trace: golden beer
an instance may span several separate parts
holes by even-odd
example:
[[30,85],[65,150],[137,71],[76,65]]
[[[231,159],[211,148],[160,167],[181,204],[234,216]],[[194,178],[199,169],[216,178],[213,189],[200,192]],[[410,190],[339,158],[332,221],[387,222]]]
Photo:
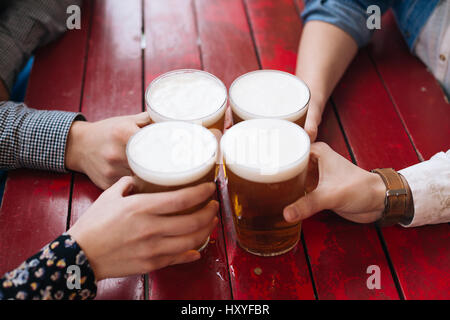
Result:
[[295,123],[303,127],[305,123],[310,96],[310,91],[306,84],[297,77],[289,73],[276,70],[259,70],[247,73],[237,78],[230,87],[229,94],[230,104],[233,115],[233,122],[236,123],[247,120],[263,118],[276,119],[284,119]]
[[227,90],[223,82],[213,75],[207,72],[201,70],[187,69],[182,69],[165,73],[152,81],[146,91],[146,101],[147,109],[153,122],[172,121],[186,121],[195,123],[203,126],[209,129],[216,129],[222,132],[224,128],[225,111],[227,104]]
[[295,247],[300,237],[301,223],[287,223],[283,216],[283,208],[305,195],[305,185],[309,158],[310,142],[309,137],[301,127],[289,121],[276,119],[256,119],[241,122],[233,126],[226,132],[221,141],[221,149],[223,157],[228,185],[228,190],[233,211],[234,224],[240,246],[247,251],[254,254],[264,256],[273,256],[285,253]]
[[[129,164],[137,179],[137,193],[150,193],[172,191],[208,182],[214,182],[216,175],[216,164],[218,153],[218,145],[216,137],[207,129],[199,125],[187,122],[177,121],[167,121],[150,125],[138,131],[128,142],[126,151]],[[190,214],[205,206],[211,199],[207,199],[205,202],[183,211],[171,213],[174,215]],[[204,244],[199,250],[203,249],[209,241]]]

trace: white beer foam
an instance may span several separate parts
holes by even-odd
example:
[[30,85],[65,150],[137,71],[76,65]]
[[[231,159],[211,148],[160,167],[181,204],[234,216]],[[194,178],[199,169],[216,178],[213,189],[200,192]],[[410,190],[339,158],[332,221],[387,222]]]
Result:
[[287,120],[269,119],[255,119],[240,122],[229,129],[224,135],[221,140],[221,150],[227,169],[244,179],[251,181],[262,183],[272,183],[284,181],[293,178],[307,168],[309,158],[310,144],[309,136],[301,127]]
[[160,122],[170,120],[180,120],[193,122],[207,127],[215,123],[224,115],[226,107],[227,91],[223,83],[217,78],[211,74],[200,70],[182,69],[184,70],[177,70],[164,74],[152,82],[149,87],[146,94],[146,99],[150,115],[154,122]]
[[207,174],[215,165],[217,158],[218,143],[214,135],[207,129],[199,125],[187,122],[177,121],[168,121],[166,122],[156,123],[139,130],[129,141],[127,147],[127,156],[130,167],[137,176],[146,181],[155,184],[167,186],[174,186],[186,184],[194,182]]
[[297,120],[306,113],[310,97],[310,93],[306,84],[294,75],[285,72],[274,70],[257,70],[243,75],[236,79],[232,84],[230,88],[230,104],[234,112],[243,120],[247,120],[257,118],[280,118],[286,120],[293,121]]

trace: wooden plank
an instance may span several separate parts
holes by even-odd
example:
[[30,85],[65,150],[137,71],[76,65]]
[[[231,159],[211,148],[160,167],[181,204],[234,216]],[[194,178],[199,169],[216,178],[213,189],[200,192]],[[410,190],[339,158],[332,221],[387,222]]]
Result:
[[[381,30],[374,35],[373,44],[368,49],[373,60],[394,105],[409,134],[419,156],[423,159],[428,159],[434,154],[442,150],[446,151],[450,146],[450,120],[449,105],[441,88],[433,76],[417,58],[411,55],[397,27],[392,14],[388,13],[383,17]],[[411,229],[404,229],[400,227],[383,229],[383,235],[386,240],[390,255],[396,267],[400,283],[407,299],[448,299],[450,295],[450,279],[448,275],[450,271],[450,252],[448,246],[450,239],[449,224]],[[398,162],[399,167],[408,166],[409,162],[404,163]],[[416,162],[418,158],[412,157],[412,162]]]
[[222,80],[228,88],[236,77],[244,73],[260,68],[252,41],[251,33],[242,1],[238,0],[215,0],[211,1],[205,0],[195,0],[196,6],[200,41],[202,54],[202,58],[205,70],[214,74]]
[[[66,230],[71,178],[71,174],[58,174],[35,170],[16,170],[9,172],[3,201],[0,210],[0,274],[12,269]],[[68,31],[62,38],[37,52],[35,62],[31,73],[25,102],[31,107],[39,109],[74,111],[79,111],[84,64],[84,59],[86,48],[90,14],[89,6],[86,2],[83,9],[81,30]]]
[[202,67],[193,4],[192,0],[158,0],[154,1],[150,0],[146,0],[144,5],[145,29],[145,83],[147,87],[152,80],[163,73],[173,70],[190,68],[195,69],[201,69]]
[[[84,92],[81,110],[90,122],[114,116],[139,113],[142,109],[142,58],[141,54],[142,8],[140,0],[131,0],[126,2],[118,0],[97,0],[92,3],[94,11],[89,46],[86,69]],[[125,278],[104,280],[99,282],[97,299],[144,299],[144,282],[143,275]],[[76,174],[74,180],[72,201],[71,222],[72,225],[101,193],[85,175]]]
[[378,71],[399,115],[407,129],[418,152],[422,159],[428,159],[437,152],[449,150],[450,146],[450,106],[440,85],[419,59],[411,54],[397,27],[395,20],[390,11],[382,18],[382,29],[374,34],[373,43],[368,49]]
[[[155,77],[167,71],[182,68],[191,68],[198,69],[202,68],[197,35],[193,2],[189,0],[150,0],[145,2],[145,20],[146,50],[145,61],[146,73],[145,82],[147,86]],[[212,233],[210,243],[202,253],[202,259],[193,263],[174,266],[153,272],[149,276],[149,299],[231,299],[231,293],[227,261],[221,223]]]
[[[385,270],[390,270],[375,229],[371,226],[359,225],[346,221],[333,213],[324,212],[304,221],[303,226],[303,234],[319,299],[399,299],[391,274],[387,272],[382,275],[382,290],[369,290],[366,285],[367,275],[366,270],[369,265],[376,264]],[[302,28],[302,24],[292,0],[246,0],[256,45],[262,64],[262,68],[276,69],[294,73],[296,63],[298,46]],[[331,105],[327,104],[319,131],[318,140],[326,142],[336,151],[351,160],[344,138]],[[304,8],[303,3],[299,3],[300,9]]]
[[[224,225],[228,259],[234,299],[314,299],[314,294],[303,247],[301,243],[289,253],[276,257],[257,257],[246,252],[237,245],[230,206],[225,182],[221,178],[220,183],[222,210],[222,216]],[[216,1],[202,0],[196,2],[199,31],[202,47],[202,51],[205,70],[213,73],[222,79],[228,87],[236,77],[251,70],[259,69],[258,61],[253,44],[249,26],[246,16],[245,8],[241,0],[214,0]]]
[[[359,166],[368,169],[379,167],[392,167],[397,170],[418,163],[418,158],[400,119],[369,57],[367,50],[363,48],[356,58],[334,92],[333,97],[348,140]],[[399,226],[382,229],[389,253],[404,296],[408,299],[445,299],[449,297],[450,281],[447,276],[449,269],[450,257],[448,249],[449,227],[448,223],[434,226],[411,229],[403,229]],[[406,81],[411,81],[406,70],[397,74]],[[404,91],[404,95],[411,94]]]

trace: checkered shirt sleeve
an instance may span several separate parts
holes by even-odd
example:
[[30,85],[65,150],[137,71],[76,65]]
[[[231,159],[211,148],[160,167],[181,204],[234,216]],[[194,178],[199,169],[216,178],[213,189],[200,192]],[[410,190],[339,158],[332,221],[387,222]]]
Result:
[[0,169],[13,169],[23,167],[61,172],[66,172],[65,164],[65,151],[68,134],[72,123],[76,120],[86,120],[81,114],[61,111],[42,111],[29,108],[24,103],[4,102],[0,102]]

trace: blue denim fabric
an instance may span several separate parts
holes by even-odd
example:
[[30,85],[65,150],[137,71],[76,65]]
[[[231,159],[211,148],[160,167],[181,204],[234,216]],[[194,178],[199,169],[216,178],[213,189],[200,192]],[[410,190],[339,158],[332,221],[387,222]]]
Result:
[[303,21],[320,20],[335,25],[349,34],[354,38],[359,47],[366,45],[369,41],[374,30],[369,30],[365,24],[369,15],[365,12],[370,5],[375,5],[379,6],[382,14],[390,8],[392,8],[402,33],[411,51],[413,50],[415,42],[422,28],[440,0],[305,0],[305,8],[302,14]]

